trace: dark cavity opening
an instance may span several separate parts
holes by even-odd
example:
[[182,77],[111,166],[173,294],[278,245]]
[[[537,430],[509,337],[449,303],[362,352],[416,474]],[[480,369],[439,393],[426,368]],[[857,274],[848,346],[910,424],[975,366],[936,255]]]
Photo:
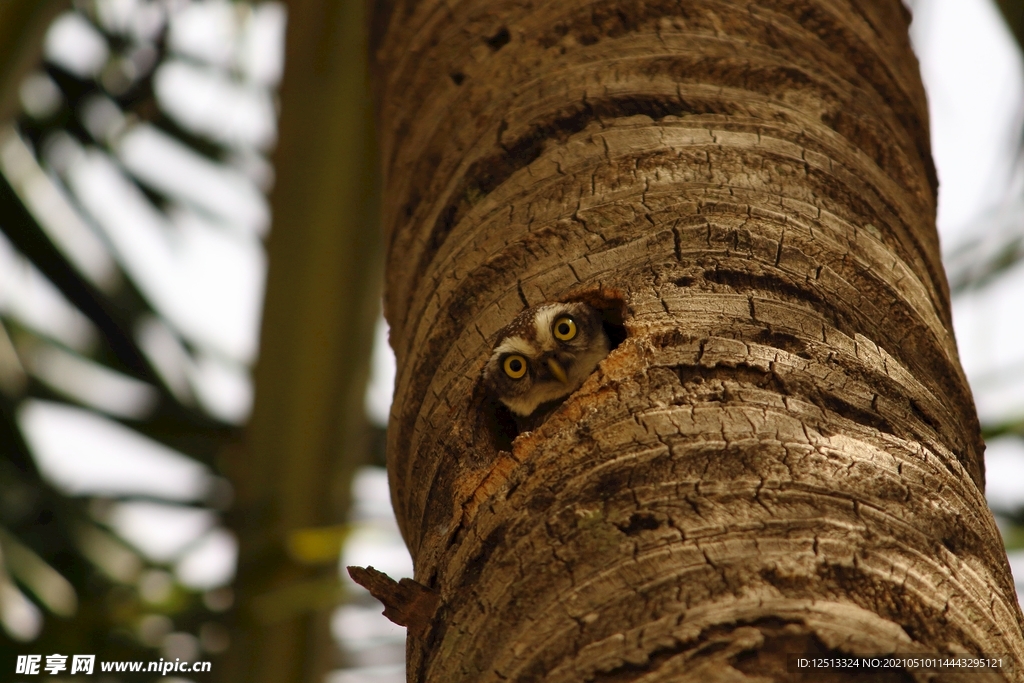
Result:
[[498,51],[510,41],[510,34],[507,28],[503,26],[492,36],[485,39],[485,41],[492,51]]

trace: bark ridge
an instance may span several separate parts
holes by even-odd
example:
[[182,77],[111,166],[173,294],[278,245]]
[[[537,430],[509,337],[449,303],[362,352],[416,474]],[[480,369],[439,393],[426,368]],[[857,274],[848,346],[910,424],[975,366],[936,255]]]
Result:
[[[437,613],[408,650],[409,681],[800,681],[786,667],[785,653],[1003,653],[1018,669],[1024,661],[1021,615],[998,532],[984,502],[983,444],[951,330],[948,294],[934,225],[936,180],[930,156],[924,94],[906,33],[908,14],[897,0],[571,0],[551,4],[512,0],[396,0],[381,18],[375,61],[388,249],[386,308],[399,367],[389,440],[389,468],[399,523],[415,559],[416,581],[440,596]],[[479,390],[480,373],[498,330],[526,307],[553,300],[586,300],[620,312],[625,338],[586,383],[535,431],[504,439]],[[927,680],[924,674],[900,671],[887,680]],[[1009,669],[981,680],[1016,679]]]

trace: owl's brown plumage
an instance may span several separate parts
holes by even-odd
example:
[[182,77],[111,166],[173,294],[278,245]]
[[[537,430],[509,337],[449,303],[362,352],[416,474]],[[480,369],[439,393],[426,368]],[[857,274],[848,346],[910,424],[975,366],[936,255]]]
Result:
[[484,369],[483,378],[487,389],[512,412],[521,429],[535,427],[565,398],[578,389],[610,351],[610,341],[603,327],[600,312],[583,302],[541,304],[523,311],[501,331],[491,357]]

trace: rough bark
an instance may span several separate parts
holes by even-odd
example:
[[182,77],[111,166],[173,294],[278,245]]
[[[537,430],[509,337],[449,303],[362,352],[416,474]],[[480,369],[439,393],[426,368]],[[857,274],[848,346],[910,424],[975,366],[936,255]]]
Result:
[[[972,402],[957,356],[934,222],[936,179],[930,156],[925,97],[906,33],[909,16],[896,0],[569,0],[397,0],[378,9],[374,55],[383,164],[387,253],[386,311],[400,368],[388,444],[393,501],[416,566],[415,580],[441,597],[425,635],[408,642],[409,681],[729,681],[804,680],[786,667],[785,653],[999,653],[1023,671],[1022,619],[998,532],[984,501],[983,447]],[[497,331],[527,305],[573,298],[621,312],[626,337],[587,382],[540,429],[514,438],[497,427],[478,388]],[[923,673],[845,673],[812,680],[925,680]],[[976,680],[1019,677],[1004,670]]]

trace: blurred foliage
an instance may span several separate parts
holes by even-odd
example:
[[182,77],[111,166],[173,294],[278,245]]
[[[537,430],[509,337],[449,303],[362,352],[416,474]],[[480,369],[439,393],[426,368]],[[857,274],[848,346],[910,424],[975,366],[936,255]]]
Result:
[[[41,476],[17,423],[18,406],[28,398],[77,404],[32,373],[27,358],[33,349],[56,343],[7,315],[0,315],[0,595],[6,609],[22,608],[40,614],[44,621],[40,634],[0,632],[0,662],[9,667],[18,653],[96,654],[99,660],[158,659],[164,635],[173,632],[189,634],[207,650],[198,656],[208,660],[228,644],[222,613],[231,607],[233,599],[230,587],[203,592],[187,589],[175,580],[167,565],[150,561],[115,535],[103,512],[114,500],[65,495]],[[55,133],[68,134],[82,146],[106,149],[110,142],[96,138],[82,123],[82,104],[88,98],[102,93],[135,121],[147,121],[219,164],[228,152],[216,142],[186,131],[162,112],[155,99],[152,75],[166,48],[164,32],[148,43],[125,32],[111,31],[96,13],[100,2],[75,2],[75,10],[105,37],[114,66],[145,48],[156,57],[150,63],[114,85],[109,68],[91,79],[41,59],[42,38],[50,21],[71,3],[6,0],[0,6],[0,124],[14,116],[16,129],[31,150],[42,150]],[[157,388],[158,399],[148,418],[118,420],[125,426],[193,457],[217,471],[224,448],[241,440],[241,429],[218,419],[170,389],[141,350],[135,331],[140,321],[159,315],[123,270],[109,288],[99,289],[54,244],[9,177],[0,175],[0,230],[18,252],[30,261],[99,332],[94,344],[74,351],[94,363]],[[19,88],[29,74],[44,75],[60,89],[59,105],[43,114],[18,113]],[[159,210],[166,207],[165,198],[151,188],[139,186]],[[37,155],[37,162],[59,183],[56,171]],[[213,500],[195,504],[201,509],[224,502]]]
[[[975,236],[944,257],[951,291],[955,295],[981,289],[993,283],[1013,269],[1024,259],[1024,186],[1017,180],[1001,204],[990,209],[975,219],[969,231]],[[994,0],[1019,47],[1024,53],[1024,0]],[[1020,509],[1014,517],[1000,517],[1005,547],[1009,550],[1024,550],[1024,509]],[[1024,438],[1024,416],[996,423],[982,422],[982,434],[986,442],[1001,437]],[[1018,167],[1024,155],[1024,130],[1022,132],[1016,153]]]
[[382,443],[379,433],[368,426],[363,405],[374,326],[379,312],[382,269],[374,138],[366,65],[365,6],[361,0],[290,0],[278,143],[273,160],[278,180],[270,196],[276,225],[267,242],[270,261],[259,364],[256,369],[257,396],[244,450],[237,451],[228,472],[239,491],[231,518],[240,536],[239,571],[235,586],[239,605],[232,628],[239,646],[228,653],[222,680],[253,682],[320,681],[325,673],[341,663],[329,635],[329,617],[342,596],[336,558],[343,535],[352,474]]
[[[351,473],[366,460],[383,461],[383,431],[369,427],[363,413],[363,393],[380,292],[380,241],[376,225],[377,195],[362,2],[290,1],[287,79],[278,101],[283,113],[272,201],[276,226],[268,242],[270,262],[253,421],[248,430],[223,422],[155,367],[139,341],[140,324],[161,316],[124,263],[106,284],[87,274],[50,237],[17,181],[0,174],[0,232],[95,327],[97,340],[72,350],[0,310],[0,596],[44,615],[41,635],[0,633],[5,663],[19,653],[95,653],[99,660],[156,659],[168,633],[188,634],[204,649],[199,658],[208,660],[234,641],[227,657],[215,658],[214,677],[232,681],[318,680],[339,662],[326,625],[331,611],[344,596],[336,569]],[[19,408],[28,398],[85,406],[40,379],[31,362],[33,352],[46,346],[71,351],[93,363],[156,388],[158,401],[146,418],[118,418],[122,425],[190,456],[233,481],[237,496],[224,518],[241,540],[236,586],[204,592],[190,591],[175,580],[170,563],[155,563],[117,536],[107,516],[116,499],[64,495],[40,475],[18,423]],[[106,1],[0,2],[0,108],[44,174],[76,203],[51,152],[60,138],[116,158],[118,133],[106,134],[89,123],[89,110],[102,95],[130,126],[145,122],[215,164],[238,164],[237,151],[164,113],[152,77],[170,50],[167,24],[148,38],[110,18],[119,11],[184,6],[188,3]],[[70,6],[100,35],[110,53],[93,77],[41,58],[43,36],[52,19]],[[27,79],[56,86],[55,106],[22,110]],[[156,211],[172,209],[175,201],[147,182],[131,179]],[[225,502],[220,494],[194,506],[216,511]],[[248,16],[248,2],[228,4],[239,18]],[[244,76],[231,69],[226,75],[236,81]],[[197,351],[184,339],[186,353]]]
[[17,90],[22,78],[28,70],[34,67],[39,58],[43,34],[53,17],[70,5],[70,0],[4,0],[0,5],[0,121],[5,121],[15,115],[17,108]]
[[995,0],[1005,21],[1019,44],[1024,48],[1024,0]]
[[1008,520],[1004,523],[1003,534],[1004,544],[1007,550],[1024,550],[1024,520],[1018,519]]

